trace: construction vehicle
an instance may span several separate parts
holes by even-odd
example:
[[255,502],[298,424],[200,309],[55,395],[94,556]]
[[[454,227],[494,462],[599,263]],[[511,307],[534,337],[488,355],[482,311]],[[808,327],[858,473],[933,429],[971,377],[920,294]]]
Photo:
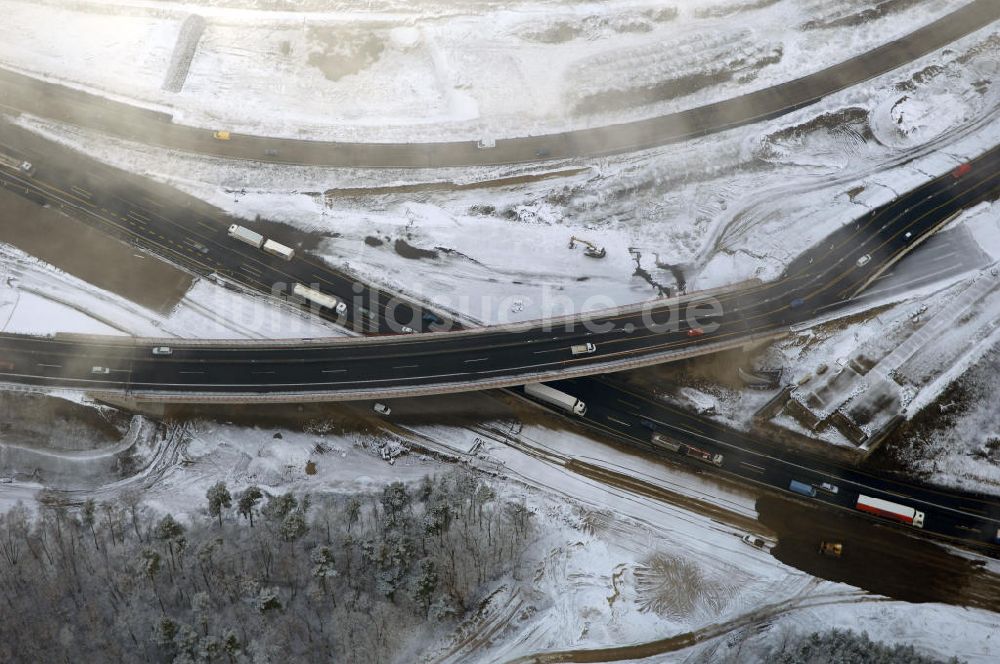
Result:
[[594,244],[586,240],[573,236],[572,236],[569,243],[569,249],[574,249],[577,242],[578,242],[586,246],[584,253],[585,256],[593,258],[604,258],[606,255],[606,249],[603,247],[598,247]]

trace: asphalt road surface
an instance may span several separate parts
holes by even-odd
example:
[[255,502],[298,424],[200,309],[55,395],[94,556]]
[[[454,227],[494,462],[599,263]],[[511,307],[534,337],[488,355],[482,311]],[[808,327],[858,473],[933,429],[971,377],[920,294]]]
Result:
[[[1000,551],[1000,501],[994,497],[938,489],[917,483],[894,479],[808,452],[789,450],[656,400],[608,380],[581,379],[548,383],[553,387],[577,398],[586,404],[584,423],[607,434],[681,464],[710,472],[722,472],[788,492],[792,479],[814,488],[815,496],[809,497],[794,493],[798,498],[863,513],[855,507],[860,494],[911,507],[925,514],[923,532],[985,546],[996,556]],[[664,434],[670,439],[723,458],[719,466],[688,455],[685,450],[675,451],[653,444],[653,433]]]
[[[437,327],[456,329],[462,326],[443,313],[409,302],[354,280],[307,253],[311,246],[303,246],[303,234],[281,224],[233,219],[210,206],[170,188],[160,186],[87,157],[0,120],[0,186],[37,203],[60,209],[107,235],[143,249],[195,273],[259,293],[267,294],[359,333],[402,333],[405,326],[417,332],[432,331]],[[292,259],[286,261],[230,237],[227,230],[235,222],[298,251]],[[291,296],[291,287],[298,282],[333,297],[348,307],[343,315]],[[15,166],[23,160],[33,164],[31,174]],[[98,252],[92,260],[103,259]]]
[[505,164],[613,154],[662,145],[772,118],[809,105],[833,93],[889,71],[940,48],[1000,18],[1000,1],[976,0],[946,16],[903,37],[868,52],[809,75],[742,96],[651,119],[553,134],[497,140],[494,148],[478,149],[475,141],[428,143],[340,143],[293,140],[234,134],[226,141],[213,139],[213,131],[173,124],[171,115],[141,109],[5,70],[0,70],[0,98],[5,107],[93,129],[149,145],[232,158],[281,163],[353,167],[415,168]]
[[[688,299],[654,302],[651,306],[596,313],[568,324],[553,322],[433,334],[327,340],[237,342],[124,339],[34,338],[12,335],[0,335],[0,377],[10,382],[121,392],[156,399],[193,402],[219,400],[342,400],[462,391],[607,372],[715,350],[785,331],[791,325],[811,319],[816,311],[847,300],[902,255],[964,208],[1000,195],[1000,148],[995,148],[977,159],[874,210],[829,237],[791,264],[784,276],[773,282],[707,298],[694,294]],[[10,186],[24,186],[32,177],[6,169],[3,180]],[[573,354],[572,345],[593,344],[593,352]],[[171,354],[153,355],[153,347],[170,344]]]

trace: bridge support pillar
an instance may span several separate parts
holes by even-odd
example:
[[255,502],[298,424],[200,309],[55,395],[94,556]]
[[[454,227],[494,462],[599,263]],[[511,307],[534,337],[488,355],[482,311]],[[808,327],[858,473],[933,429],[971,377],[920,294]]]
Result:
[[146,401],[138,401],[132,398],[124,396],[116,396],[103,394],[95,399],[95,400],[113,407],[149,417],[155,419],[164,419],[166,412],[166,404]]

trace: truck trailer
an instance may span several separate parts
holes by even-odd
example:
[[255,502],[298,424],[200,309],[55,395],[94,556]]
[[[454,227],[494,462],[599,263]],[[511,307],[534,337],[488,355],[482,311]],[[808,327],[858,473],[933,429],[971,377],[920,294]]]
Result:
[[262,250],[276,256],[284,260],[289,261],[294,257],[294,250],[270,239],[263,241]]
[[337,314],[341,315],[345,313],[347,308],[346,305],[335,298],[303,285],[297,283],[293,285],[292,293],[300,297],[321,307],[334,310]]
[[586,411],[586,404],[573,396],[560,391],[542,383],[531,383],[524,386],[525,394],[529,396],[561,408],[571,413],[581,416],[585,415]]
[[789,490],[804,496],[811,497],[815,497],[817,493],[815,488],[811,485],[795,480],[791,480],[789,486]]
[[714,453],[716,454],[688,445],[687,445],[684,453],[689,457],[693,458],[700,461],[717,467],[721,467],[723,462],[723,454]]
[[264,236],[240,225],[233,224],[228,227],[228,235],[233,238],[241,241],[257,249],[261,248],[265,241]]
[[856,509],[878,516],[896,521],[919,528],[923,528],[924,522],[924,513],[907,506],[876,498],[859,495],[856,505]]
[[672,452],[681,452],[685,445],[659,433],[654,433],[651,437],[651,441],[655,446],[660,447]]

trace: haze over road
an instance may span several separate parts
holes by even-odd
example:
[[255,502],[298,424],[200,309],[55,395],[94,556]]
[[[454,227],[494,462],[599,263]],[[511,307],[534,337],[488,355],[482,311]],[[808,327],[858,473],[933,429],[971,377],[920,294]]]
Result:
[[737,97],[670,114],[638,121],[550,134],[496,140],[495,148],[478,149],[475,141],[424,143],[358,143],[306,141],[233,134],[229,141],[214,140],[212,130],[174,124],[170,115],[145,110],[9,71],[0,69],[0,97],[7,108],[100,131],[118,137],[150,145],[215,156],[280,163],[342,167],[417,168],[505,164],[614,154],[662,145],[780,116],[814,103],[828,95],[887,72],[944,46],[1000,18],[1000,1],[976,0],[905,36],[863,54],[797,79]]
[[[35,338],[13,335],[0,335],[0,376],[4,381],[131,394],[155,400],[206,402],[218,400],[245,401],[344,400],[465,391],[620,370],[738,346],[752,339],[783,335],[791,325],[811,319],[816,311],[848,300],[892,263],[964,209],[1000,194],[1000,148],[995,148],[980,157],[885,204],[832,234],[792,263],[780,279],[766,284],[707,296],[699,294],[580,317],[458,332],[328,340],[237,342],[94,338]],[[594,343],[593,352],[573,353],[571,345]],[[171,355],[152,355],[152,348],[170,343]],[[5,171],[5,182],[23,185],[25,178]]]

